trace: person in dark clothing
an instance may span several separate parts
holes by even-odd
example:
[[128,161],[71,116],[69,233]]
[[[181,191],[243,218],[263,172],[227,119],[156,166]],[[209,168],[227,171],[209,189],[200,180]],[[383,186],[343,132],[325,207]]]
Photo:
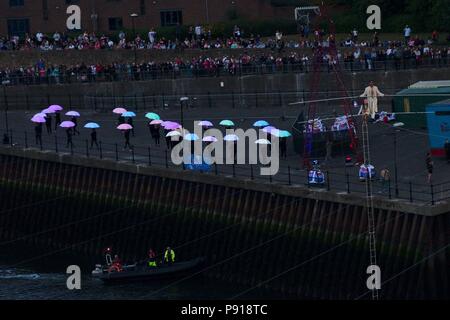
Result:
[[52,118],[48,113],[47,116],[45,118],[45,123],[47,131],[47,132],[50,136],[52,133]]
[[90,136],[91,138],[91,142],[90,147],[92,150],[94,143],[96,146],[98,150],[99,148],[99,146],[97,140],[97,134],[96,129],[92,129]]
[[285,138],[280,138],[280,157],[283,158],[287,158],[287,139]]
[[75,125],[73,128],[73,134],[81,135],[80,134],[80,133],[77,129],[77,119],[76,117],[72,117],[71,120]]
[[67,139],[66,148],[69,148],[70,145],[73,149],[73,143],[72,139],[73,133],[72,128],[68,128],[66,131],[66,135]]
[[56,131],[58,127],[61,123],[61,116],[60,112],[56,112],[55,115],[55,125],[54,130]]
[[3,136],[3,141],[2,141],[4,145],[8,145],[10,142],[8,141],[10,141],[8,136],[5,132]]
[[125,122],[125,118],[120,115],[118,118],[118,125],[124,124]]
[[42,124],[37,124],[35,127],[35,134],[36,144],[38,145],[42,145]]
[[445,153],[447,161],[450,162],[450,143],[448,139],[446,139],[444,146]]
[[129,117],[128,119],[127,117],[126,123],[127,123],[132,127],[131,132],[133,137],[135,136],[134,129],[133,121],[131,117]]
[[433,161],[430,153],[427,153],[426,160],[426,165],[428,174],[427,181],[430,185],[433,172],[434,163]]
[[130,130],[124,130],[125,143],[124,148],[125,149],[127,149],[127,146],[131,151],[132,147],[130,143]]
[[154,134],[152,134],[152,136],[154,140],[156,145],[159,146],[160,144],[160,134],[159,127],[156,125],[155,124],[153,131],[154,129]]

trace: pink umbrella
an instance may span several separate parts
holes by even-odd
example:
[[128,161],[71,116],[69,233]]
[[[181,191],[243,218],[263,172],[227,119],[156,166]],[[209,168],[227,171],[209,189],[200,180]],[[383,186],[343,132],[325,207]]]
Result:
[[65,121],[61,123],[60,126],[60,127],[65,128],[71,128],[75,127],[75,123],[74,123],[71,121]]
[[37,123],[45,123],[46,121],[44,117],[37,115],[35,115],[31,120],[32,122]]
[[116,108],[113,110],[113,113],[117,114],[121,114],[120,115],[128,111],[124,108],[120,107]]
[[131,125],[127,124],[122,124],[118,126],[117,129],[122,130],[130,130],[134,128]]
[[51,110],[55,112],[60,111],[64,110],[62,109],[64,108],[59,105],[52,105],[48,107],[47,110]]
[[216,142],[219,140],[213,136],[207,136],[203,138],[202,141],[205,142]]
[[205,127],[213,127],[213,124],[209,121],[201,121],[197,124],[200,126]]
[[70,111],[65,114],[67,116],[77,117],[80,117],[80,114],[76,111]]
[[150,125],[159,125],[163,123],[165,121],[161,120],[152,120],[150,123]]
[[181,127],[181,125],[175,122],[169,121],[165,121],[167,122],[163,122],[162,125],[165,129],[170,130],[180,129]]

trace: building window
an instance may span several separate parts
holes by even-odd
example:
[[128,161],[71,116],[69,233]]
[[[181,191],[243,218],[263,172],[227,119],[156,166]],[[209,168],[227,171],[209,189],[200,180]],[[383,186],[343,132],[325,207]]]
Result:
[[10,7],[23,6],[24,6],[24,0],[9,0],[9,3]]
[[114,31],[122,29],[123,25],[123,21],[122,18],[118,17],[113,17],[115,18],[110,18],[108,19],[109,23],[109,30]]
[[146,13],[146,11],[145,0],[141,0],[140,3],[140,13],[141,15],[145,15]]
[[160,16],[161,14],[161,26],[174,26],[178,24],[182,25],[182,11],[180,10],[175,10],[171,11],[161,11]]
[[29,20],[27,19],[8,19],[7,23],[8,29],[8,34],[11,36],[17,36],[22,37],[27,33],[29,33]]

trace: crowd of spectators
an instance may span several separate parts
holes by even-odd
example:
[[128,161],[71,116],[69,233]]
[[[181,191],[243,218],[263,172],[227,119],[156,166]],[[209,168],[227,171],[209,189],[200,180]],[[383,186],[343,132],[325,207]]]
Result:
[[[215,57],[205,53],[193,59],[183,58],[182,54],[168,61],[120,62],[105,64],[53,65],[41,60],[34,64],[17,68],[8,68],[0,69],[0,84],[21,84],[132,80],[137,80],[187,76],[217,76],[225,74],[235,75],[245,73],[268,72],[308,72],[313,66],[313,50],[294,51],[289,49],[327,47],[336,42],[334,38],[325,34],[324,30],[315,30],[311,36],[303,28],[298,41],[284,39],[283,34],[277,31],[274,39],[262,40],[260,36],[244,38],[241,30],[236,25],[231,38],[212,40],[210,30],[206,31],[200,27],[190,28],[188,37],[184,41],[160,39],[152,28],[149,32],[147,41],[138,36],[131,42],[127,41],[125,33],[120,32],[117,43],[106,36],[98,37],[94,34],[84,33],[75,38],[56,32],[51,38],[39,32],[34,37],[26,36],[23,42],[16,38],[0,38],[0,49],[29,50],[36,48],[43,50],[68,50],[130,48],[142,49],[146,48],[163,49],[182,47],[187,48],[246,48],[245,53]],[[403,39],[396,41],[381,41],[377,32],[370,41],[360,39],[356,30],[350,32],[348,38],[337,44],[338,50],[337,59],[343,62],[345,68],[355,70],[372,70],[386,68],[418,67],[426,62],[430,64],[447,64],[450,52],[449,48],[434,45],[439,36],[435,31],[427,42],[417,37],[411,37],[411,30],[406,27]],[[321,63],[325,71],[338,62],[325,49]],[[258,53],[250,48],[267,48],[279,49]]]

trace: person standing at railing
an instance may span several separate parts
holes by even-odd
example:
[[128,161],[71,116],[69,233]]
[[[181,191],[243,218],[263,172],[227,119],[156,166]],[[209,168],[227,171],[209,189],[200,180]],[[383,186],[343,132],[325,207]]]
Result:
[[124,135],[125,141],[124,150],[128,148],[130,151],[132,148],[132,147],[130,143],[130,130],[124,130]]
[[61,123],[61,115],[59,111],[56,111],[55,114],[55,125],[54,130],[56,131],[58,127]]
[[98,150],[99,148],[99,146],[97,140],[97,133],[96,129],[92,129],[90,136],[91,138],[91,142],[90,147],[92,150],[94,143],[96,146]]
[[72,139],[73,133],[71,128],[67,128],[69,129],[66,129],[66,148],[69,148],[70,145],[73,149],[73,143]]
[[73,133],[79,135],[80,135],[80,133],[77,129],[77,119],[76,117],[72,117],[70,121],[71,121],[76,125],[73,128]]
[[47,131],[47,132],[50,136],[52,133],[52,116],[51,118],[50,114],[47,114],[45,118],[45,123]]
[[35,126],[35,136],[36,144],[38,145],[42,145],[42,124],[40,123]]

